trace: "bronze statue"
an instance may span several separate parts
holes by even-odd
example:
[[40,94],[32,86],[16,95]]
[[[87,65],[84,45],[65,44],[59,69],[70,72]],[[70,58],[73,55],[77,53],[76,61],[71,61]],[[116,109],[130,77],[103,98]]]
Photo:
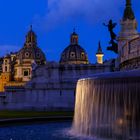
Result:
[[111,46],[108,46],[107,49],[108,50],[115,52],[117,55],[118,53],[118,43],[117,43],[113,40],[108,44],[111,44]]
[[110,20],[109,20],[109,23],[106,25],[104,22],[103,25],[107,27],[108,27],[108,29],[110,33],[111,40],[116,40],[116,35],[113,30],[116,26],[118,24],[112,22],[114,21]]
[[117,25],[115,22],[114,24],[112,20],[109,20],[109,24],[108,22],[107,26],[104,22],[103,25],[109,28],[108,29],[108,30],[110,33],[111,40],[110,40],[109,44],[113,45],[108,47],[107,46],[107,50],[110,50],[116,52],[114,53],[118,53],[118,45],[116,41],[116,35],[113,30],[116,26]]

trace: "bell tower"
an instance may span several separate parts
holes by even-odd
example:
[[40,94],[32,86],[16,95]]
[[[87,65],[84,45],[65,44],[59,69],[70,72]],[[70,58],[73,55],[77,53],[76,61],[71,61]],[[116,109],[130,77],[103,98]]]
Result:
[[99,64],[103,64],[103,59],[104,53],[102,52],[101,43],[99,42],[97,53],[96,52],[97,62]]
[[2,72],[5,73],[10,73],[11,71],[11,59],[9,55],[8,55],[4,57],[2,67]]

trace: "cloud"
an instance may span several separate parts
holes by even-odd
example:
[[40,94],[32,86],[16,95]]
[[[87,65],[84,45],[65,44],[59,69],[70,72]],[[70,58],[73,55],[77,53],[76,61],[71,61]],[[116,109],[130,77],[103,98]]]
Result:
[[93,23],[98,23],[99,21],[104,20],[111,18],[118,18],[120,15],[120,8],[121,4],[120,1],[116,0],[48,0],[48,9],[46,15],[43,17],[37,16],[36,19],[37,21],[38,19],[38,23],[49,28],[52,27],[56,26],[62,23],[64,23],[68,21],[75,21],[80,18],[81,19],[85,20],[90,23],[95,24]]
[[1,49],[0,53],[0,57],[4,56],[6,54],[11,52],[15,52],[19,50],[21,48],[19,46],[13,45],[0,45],[0,51]]

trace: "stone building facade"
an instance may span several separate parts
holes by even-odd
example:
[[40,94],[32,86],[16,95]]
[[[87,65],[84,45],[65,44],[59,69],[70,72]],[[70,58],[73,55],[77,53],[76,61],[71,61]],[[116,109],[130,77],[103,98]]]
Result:
[[37,45],[37,39],[36,35],[32,29],[32,26],[29,32],[28,32],[26,36],[26,40],[22,49],[15,53],[12,53],[8,54],[2,58],[0,60],[0,92],[4,92],[6,86],[24,86],[27,81],[31,80],[32,75],[32,71],[33,65],[37,65],[37,66],[46,64],[46,60],[45,55],[42,51]]
[[131,2],[131,0],[126,0],[126,6],[124,11],[123,20],[122,18],[120,25],[121,23],[121,30],[118,39],[119,49],[119,53],[120,69],[123,70],[129,70],[133,69],[140,68],[140,35],[137,30],[137,26],[138,24],[135,17],[132,7]]
[[26,37],[26,40],[24,45],[22,49],[17,53],[16,58],[15,64],[14,66],[14,70],[15,74],[14,75],[14,79],[17,81],[22,81],[26,82],[30,80],[32,75],[32,65],[36,64],[37,65],[45,65],[46,63],[46,59],[45,55],[42,51],[37,45],[37,39],[36,35],[32,29],[32,26]]

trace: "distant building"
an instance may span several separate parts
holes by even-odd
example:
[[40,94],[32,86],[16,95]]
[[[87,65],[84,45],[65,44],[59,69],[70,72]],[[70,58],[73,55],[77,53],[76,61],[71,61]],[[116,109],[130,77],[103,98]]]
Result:
[[[18,86],[16,85],[6,85],[5,88],[6,98],[3,102],[6,100],[7,104],[6,105],[2,103],[0,106],[3,109],[26,109],[30,110],[34,109],[41,110],[51,110],[55,109],[60,110],[73,110],[75,102],[76,86],[77,80],[81,78],[92,76],[94,74],[106,72],[110,72],[114,71],[115,64],[115,60],[103,61],[103,53],[100,44],[98,49],[97,56],[97,63],[93,64],[90,63],[86,52],[78,43],[78,36],[75,31],[71,34],[70,41],[70,45],[64,49],[61,55],[60,61],[59,63],[55,62],[49,62],[47,61],[45,65],[43,60],[43,65],[39,65],[34,68],[31,73],[27,66],[32,64],[31,62],[27,65],[25,59],[28,55],[26,57],[26,50],[26,46],[21,50],[25,51],[19,51],[16,56],[17,56],[16,62],[17,62],[14,66],[14,71],[16,72],[14,75],[14,79],[19,83],[24,81],[25,85]],[[18,71],[18,68],[20,72],[22,68],[23,70],[21,75]],[[31,77],[29,75],[27,80],[26,77],[30,73],[32,74]],[[29,60],[36,60],[36,57],[32,58]],[[19,66],[19,58],[21,63]],[[42,57],[44,61],[45,57]],[[42,64],[41,62],[37,64]],[[31,50],[33,49],[28,49]],[[43,56],[45,55],[40,55]]]
[[99,64],[103,64],[103,59],[104,53],[102,51],[101,45],[99,41],[99,44],[98,49],[96,54],[97,60],[98,65]]
[[4,92],[6,86],[24,86],[27,81],[31,80],[32,74],[32,68],[33,64],[39,65],[43,65],[46,64],[46,60],[45,55],[37,45],[37,38],[31,27],[31,28],[26,37],[26,40],[22,49],[19,51],[15,53],[12,53],[8,54],[2,58],[0,60],[0,92]]
[[[46,60],[45,55],[42,51],[37,45],[37,39],[36,35],[32,29],[32,26],[29,32],[28,32],[26,36],[26,40],[22,49],[15,53],[11,53],[7,55],[0,59],[0,66],[1,70],[0,79],[0,92],[4,92],[6,87],[18,87],[23,86],[29,81],[35,77],[32,77],[33,73],[38,66],[45,65],[48,67],[47,65],[54,65],[54,63],[48,62],[46,64]],[[88,61],[88,56],[85,50],[79,45],[78,40],[79,39],[78,35],[75,31],[71,34],[70,41],[70,45],[63,50],[65,51],[62,52],[59,64],[59,67],[57,63],[56,62],[56,67],[60,70],[64,68],[64,71],[67,71],[65,67],[70,64],[71,70],[69,68],[69,71],[72,75],[72,77],[75,77],[74,69],[79,76],[79,78],[84,75],[87,76],[88,72],[91,70],[90,74],[92,74],[100,72],[111,71],[113,70],[112,66],[113,66],[111,61],[109,61],[105,63],[103,62],[103,58],[104,54],[103,54],[101,46],[99,46],[98,51],[97,55],[96,53],[97,59],[97,64],[90,64],[89,59]],[[46,73],[50,73],[52,75],[56,75],[52,73],[55,71],[52,67],[51,70],[47,70]],[[82,70],[85,70],[85,68],[87,72],[84,72],[84,74],[80,74]],[[49,82],[51,79],[48,78]]]
[[34,63],[38,65],[38,66],[41,65],[45,65],[46,63],[46,59],[45,55],[39,47],[38,48],[37,42],[37,38],[35,33],[33,32],[32,27],[31,28],[26,37],[26,41],[22,49],[17,53],[16,57],[16,61],[14,67],[15,74],[14,75],[14,79],[17,81],[22,81],[26,82],[30,80],[32,75],[32,66]]

